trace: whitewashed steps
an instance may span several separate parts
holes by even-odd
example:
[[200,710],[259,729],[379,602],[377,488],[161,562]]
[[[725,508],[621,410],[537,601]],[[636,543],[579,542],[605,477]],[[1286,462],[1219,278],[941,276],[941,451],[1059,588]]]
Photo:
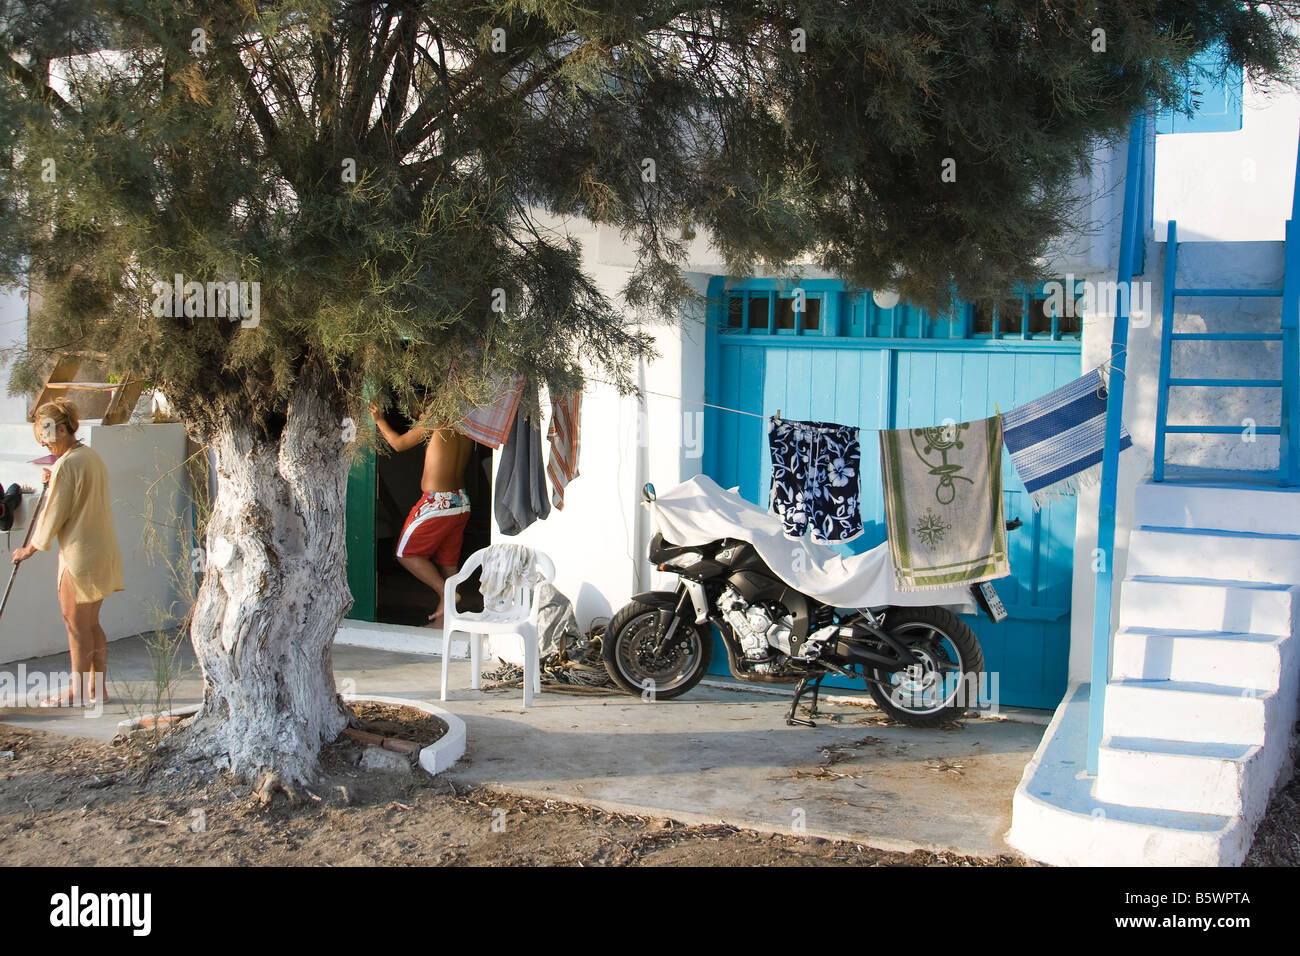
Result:
[[1240,865],[1275,786],[1289,778],[1300,681],[1300,491],[1257,484],[1232,484],[1248,477],[1197,479],[1196,483],[1139,484],[1107,686],[1097,775],[1086,775],[1088,684],[1077,685],[1059,708],[1015,795],[1009,842],[1037,860],[1060,865]]
[[1197,577],[1220,580],[1300,584],[1300,535],[1143,526],[1131,532],[1127,572],[1128,576]]
[[1242,744],[1197,743],[1162,739],[1109,736],[1104,740],[1099,756],[1096,796],[1099,800],[1132,806],[1230,816],[1242,814],[1244,780],[1251,767],[1259,763],[1262,747]]
[[1278,687],[1281,677],[1283,644],[1290,638],[1277,635],[1195,630],[1179,630],[1129,626],[1120,628],[1113,639],[1112,680],[1159,680],[1211,684],[1243,690],[1271,691]]
[[1291,585],[1241,581],[1214,580],[1201,577],[1169,577],[1150,575],[1128,576],[1122,585],[1120,611],[1121,627],[1202,630],[1218,629],[1225,632],[1284,636],[1292,633],[1295,595]]
[[1051,864],[1068,866],[1237,865],[1244,857],[1254,830],[1241,816],[1164,809],[1103,800],[1094,793],[1094,779],[1083,773],[1086,761],[1089,686],[1084,684],[1072,688],[1056,713],[1013,798],[1012,825],[1006,840],[1029,857]]

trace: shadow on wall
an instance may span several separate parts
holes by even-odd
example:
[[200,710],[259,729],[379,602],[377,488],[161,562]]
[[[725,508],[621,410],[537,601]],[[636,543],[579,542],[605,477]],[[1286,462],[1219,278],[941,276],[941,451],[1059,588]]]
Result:
[[573,600],[576,616],[582,626],[589,627],[595,619],[603,618],[607,621],[613,617],[614,612],[607,597],[603,594],[590,582],[583,582]]

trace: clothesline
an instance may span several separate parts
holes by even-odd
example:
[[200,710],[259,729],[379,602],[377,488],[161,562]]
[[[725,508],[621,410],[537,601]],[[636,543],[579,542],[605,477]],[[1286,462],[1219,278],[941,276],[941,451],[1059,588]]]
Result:
[[[637,388],[638,394],[652,395],[666,398],[764,420],[775,417],[771,415],[751,412],[744,410],[688,398],[678,395],[674,395],[644,388]],[[1095,371],[1107,371],[1119,353],[1089,370],[1085,375]],[[616,384],[606,380],[595,378],[587,378],[588,382],[613,386]],[[889,431],[890,429],[862,427],[862,431],[876,432]]]
[[[638,393],[652,395],[690,403],[757,418],[763,419],[771,416],[750,412],[743,410],[687,398],[679,395],[674,395],[643,388],[637,388]],[[588,382],[608,385],[616,387],[615,383],[610,382],[606,380],[594,378],[587,378]]]

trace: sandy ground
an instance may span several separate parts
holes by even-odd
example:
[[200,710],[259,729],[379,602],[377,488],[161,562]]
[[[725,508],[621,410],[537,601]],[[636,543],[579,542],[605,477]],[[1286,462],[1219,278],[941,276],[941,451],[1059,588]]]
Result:
[[[408,773],[359,770],[363,746],[345,739],[324,748],[318,781],[297,793],[296,803],[280,792],[268,805],[248,786],[226,776],[213,781],[153,749],[156,733],[103,742],[0,724],[0,763],[0,861],[7,865],[258,865],[470,865],[474,866],[615,865],[785,866],[789,865],[918,866],[1024,866],[1025,862],[1010,856],[980,857],[920,851],[901,853],[813,837],[763,834],[726,825],[689,826],[668,819],[603,811],[562,801],[526,797],[456,782],[455,771],[433,778],[417,769]],[[1273,799],[1245,865],[1300,865],[1300,776]],[[440,721],[418,726],[428,716],[410,709],[365,704],[365,729],[427,743],[441,734]]]
[[0,752],[13,749],[15,757],[0,759],[0,858],[6,865],[481,865],[674,865],[739,866],[802,865],[1024,865],[1011,857],[988,859],[922,852],[891,853],[854,844],[791,836],[766,835],[722,825],[688,827],[672,821],[601,811],[556,801],[533,800],[482,789],[457,789],[453,777],[358,771],[361,747],[350,742],[331,744],[323,754],[321,776],[294,807],[282,794],[265,807],[248,786],[225,780],[205,782],[169,768],[139,742],[105,743],[0,725]]

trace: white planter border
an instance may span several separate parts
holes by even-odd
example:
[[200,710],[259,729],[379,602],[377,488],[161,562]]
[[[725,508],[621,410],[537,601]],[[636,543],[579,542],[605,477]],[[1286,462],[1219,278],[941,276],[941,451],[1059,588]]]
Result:
[[[435,742],[421,749],[418,756],[419,765],[431,775],[435,775],[451,767],[465,754],[467,733],[464,721],[456,715],[437,706],[420,700],[360,694],[351,694],[342,696],[348,703],[368,701],[418,709],[442,720],[447,726],[447,732]],[[137,728],[147,719],[157,719],[169,716],[189,716],[198,712],[201,706],[197,704],[155,714],[143,715],[121,721],[117,724],[119,732],[127,733]]]
[[430,774],[435,775],[449,768],[464,754],[466,747],[466,726],[463,720],[454,714],[427,702],[413,699],[360,694],[344,695],[344,700],[350,703],[368,701],[415,708],[438,718],[447,725],[447,732],[435,742],[420,750],[418,758],[420,766]]

